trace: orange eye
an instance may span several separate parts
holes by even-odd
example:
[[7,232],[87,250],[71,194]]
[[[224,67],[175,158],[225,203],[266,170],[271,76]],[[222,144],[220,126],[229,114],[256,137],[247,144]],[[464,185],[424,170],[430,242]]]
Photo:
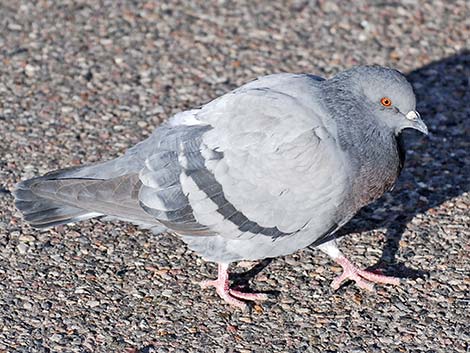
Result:
[[390,107],[392,104],[392,102],[390,98],[384,97],[381,100],[381,104],[386,107]]

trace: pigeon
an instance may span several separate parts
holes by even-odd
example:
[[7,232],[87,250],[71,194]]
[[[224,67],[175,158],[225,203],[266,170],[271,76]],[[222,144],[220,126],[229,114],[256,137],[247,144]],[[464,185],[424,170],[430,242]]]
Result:
[[379,66],[356,66],[327,79],[310,74],[281,73],[261,77],[217,98],[199,108],[178,113],[156,128],[150,137],[131,148],[119,158],[101,163],[58,170],[17,184],[14,194],[16,206],[33,227],[44,228],[99,217],[128,221],[152,229],[164,229],[180,236],[187,246],[208,261],[218,263],[218,279],[201,282],[202,287],[213,286],[220,297],[228,303],[243,309],[248,302],[268,299],[264,293],[248,293],[230,287],[228,270],[231,263],[242,261],[253,261],[287,255],[309,246],[316,247],[331,257],[344,271],[331,284],[335,290],[345,281],[351,280],[362,289],[373,290],[373,282],[398,285],[399,279],[356,268],[338,249],[337,231],[361,209],[392,189],[403,167],[405,156],[402,134],[403,129],[414,129],[424,134],[429,131],[416,110],[416,99],[411,85],[399,71]]

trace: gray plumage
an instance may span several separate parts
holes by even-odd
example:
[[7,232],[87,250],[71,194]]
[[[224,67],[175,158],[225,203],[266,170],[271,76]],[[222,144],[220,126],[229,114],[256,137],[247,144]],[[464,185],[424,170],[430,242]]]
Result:
[[[419,118],[413,119],[407,113],[415,110],[415,99],[411,86],[398,71],[374,66],[353,68],[327,80],[307,74],[279,74],[262,77],[216,99],[201,108],[178,114],[156,129],[150,137],[132,148],[122,157],[99,164],[57,171],[18,184],[15,194],[17,207],[34,227],[47,227],[105,215],[133,222],[150,228],[162,225],[179,234],[189,247],[208,260],[224,263],[285,255],[312,244],[319,245],[334,238],[334,232],[347,222],[360,208],[376,199],[392,187],[402,168],[404,156],[399,137],[403,128],[413,128],[425,132],[425,126]],[[383,97],[389,97],[394,104],[387,108],[380,102]]]

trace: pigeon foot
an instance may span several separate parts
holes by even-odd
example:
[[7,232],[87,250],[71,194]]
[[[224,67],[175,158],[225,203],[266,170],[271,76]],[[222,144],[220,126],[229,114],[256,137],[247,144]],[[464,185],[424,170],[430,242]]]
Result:
[[228,264],[218,264],[218,277],[216,280],[212,280],[202,281],[200,284],[202,288],[212,287],[211,286],[215,287],[216,291],[221,298],[231,305],[239,308],[245,310],[247,306],[243,301],[238,299],[254,301],[260,300],[264,300],[268,299],[268,295],[261,293],[247,293],[237,290],[229,288]]
[[342,274],[333,280],[331,287],[336,290],[338,289],[343,282],[347,280],[351,280],[355,282],[360,288],[370,291],[374,291],[374,287],[373,283],[388,284],[397,285],[401,284],[399,278],[391,277],[372,272],[371,271],[361,270],[355,267],[345,256],[340,256],[334,260],[342,266],[343,270]]

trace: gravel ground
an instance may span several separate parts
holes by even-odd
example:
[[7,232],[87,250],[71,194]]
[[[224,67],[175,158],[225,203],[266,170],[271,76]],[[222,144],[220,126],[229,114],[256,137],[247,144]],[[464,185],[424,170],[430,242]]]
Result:
[[[229,2],[174,2],[168,6],[156,1],[16,1],[0,0],[0,342],[0,352],[363,352],[470,352],[469,301],[469,193],[470,7],[469,1],[347,1]],[[238,281],[250,280],[252,289],[272,292],[272,299],[244,313],[226,306],[212,290],[202,291],[197,282],[215,276],[215,264],[204,263],[171,234],[154,236],[131,225],[105,223],[95,220],[45,231],[33,230],[20,219],[10,192],[15,182],[54,169],[113,158],[151,133],[155,126],[175,112],[194,107],[260,75],[284,71],[328,75],[360,63],[376,63],[395,67],[408,74],[418,94],[418,108],[431,130],[427,139],[410,134],[407,166],[395,190],[364,211],[347,226],[341,248],[360,266],[376,266],[403,278],[401,287],[378,287],[376,294],[368,294],[349,284],[334,293],[328,284],[340,270],[313,248],[262,265],[245,275],[246,268],[236,267]]]

